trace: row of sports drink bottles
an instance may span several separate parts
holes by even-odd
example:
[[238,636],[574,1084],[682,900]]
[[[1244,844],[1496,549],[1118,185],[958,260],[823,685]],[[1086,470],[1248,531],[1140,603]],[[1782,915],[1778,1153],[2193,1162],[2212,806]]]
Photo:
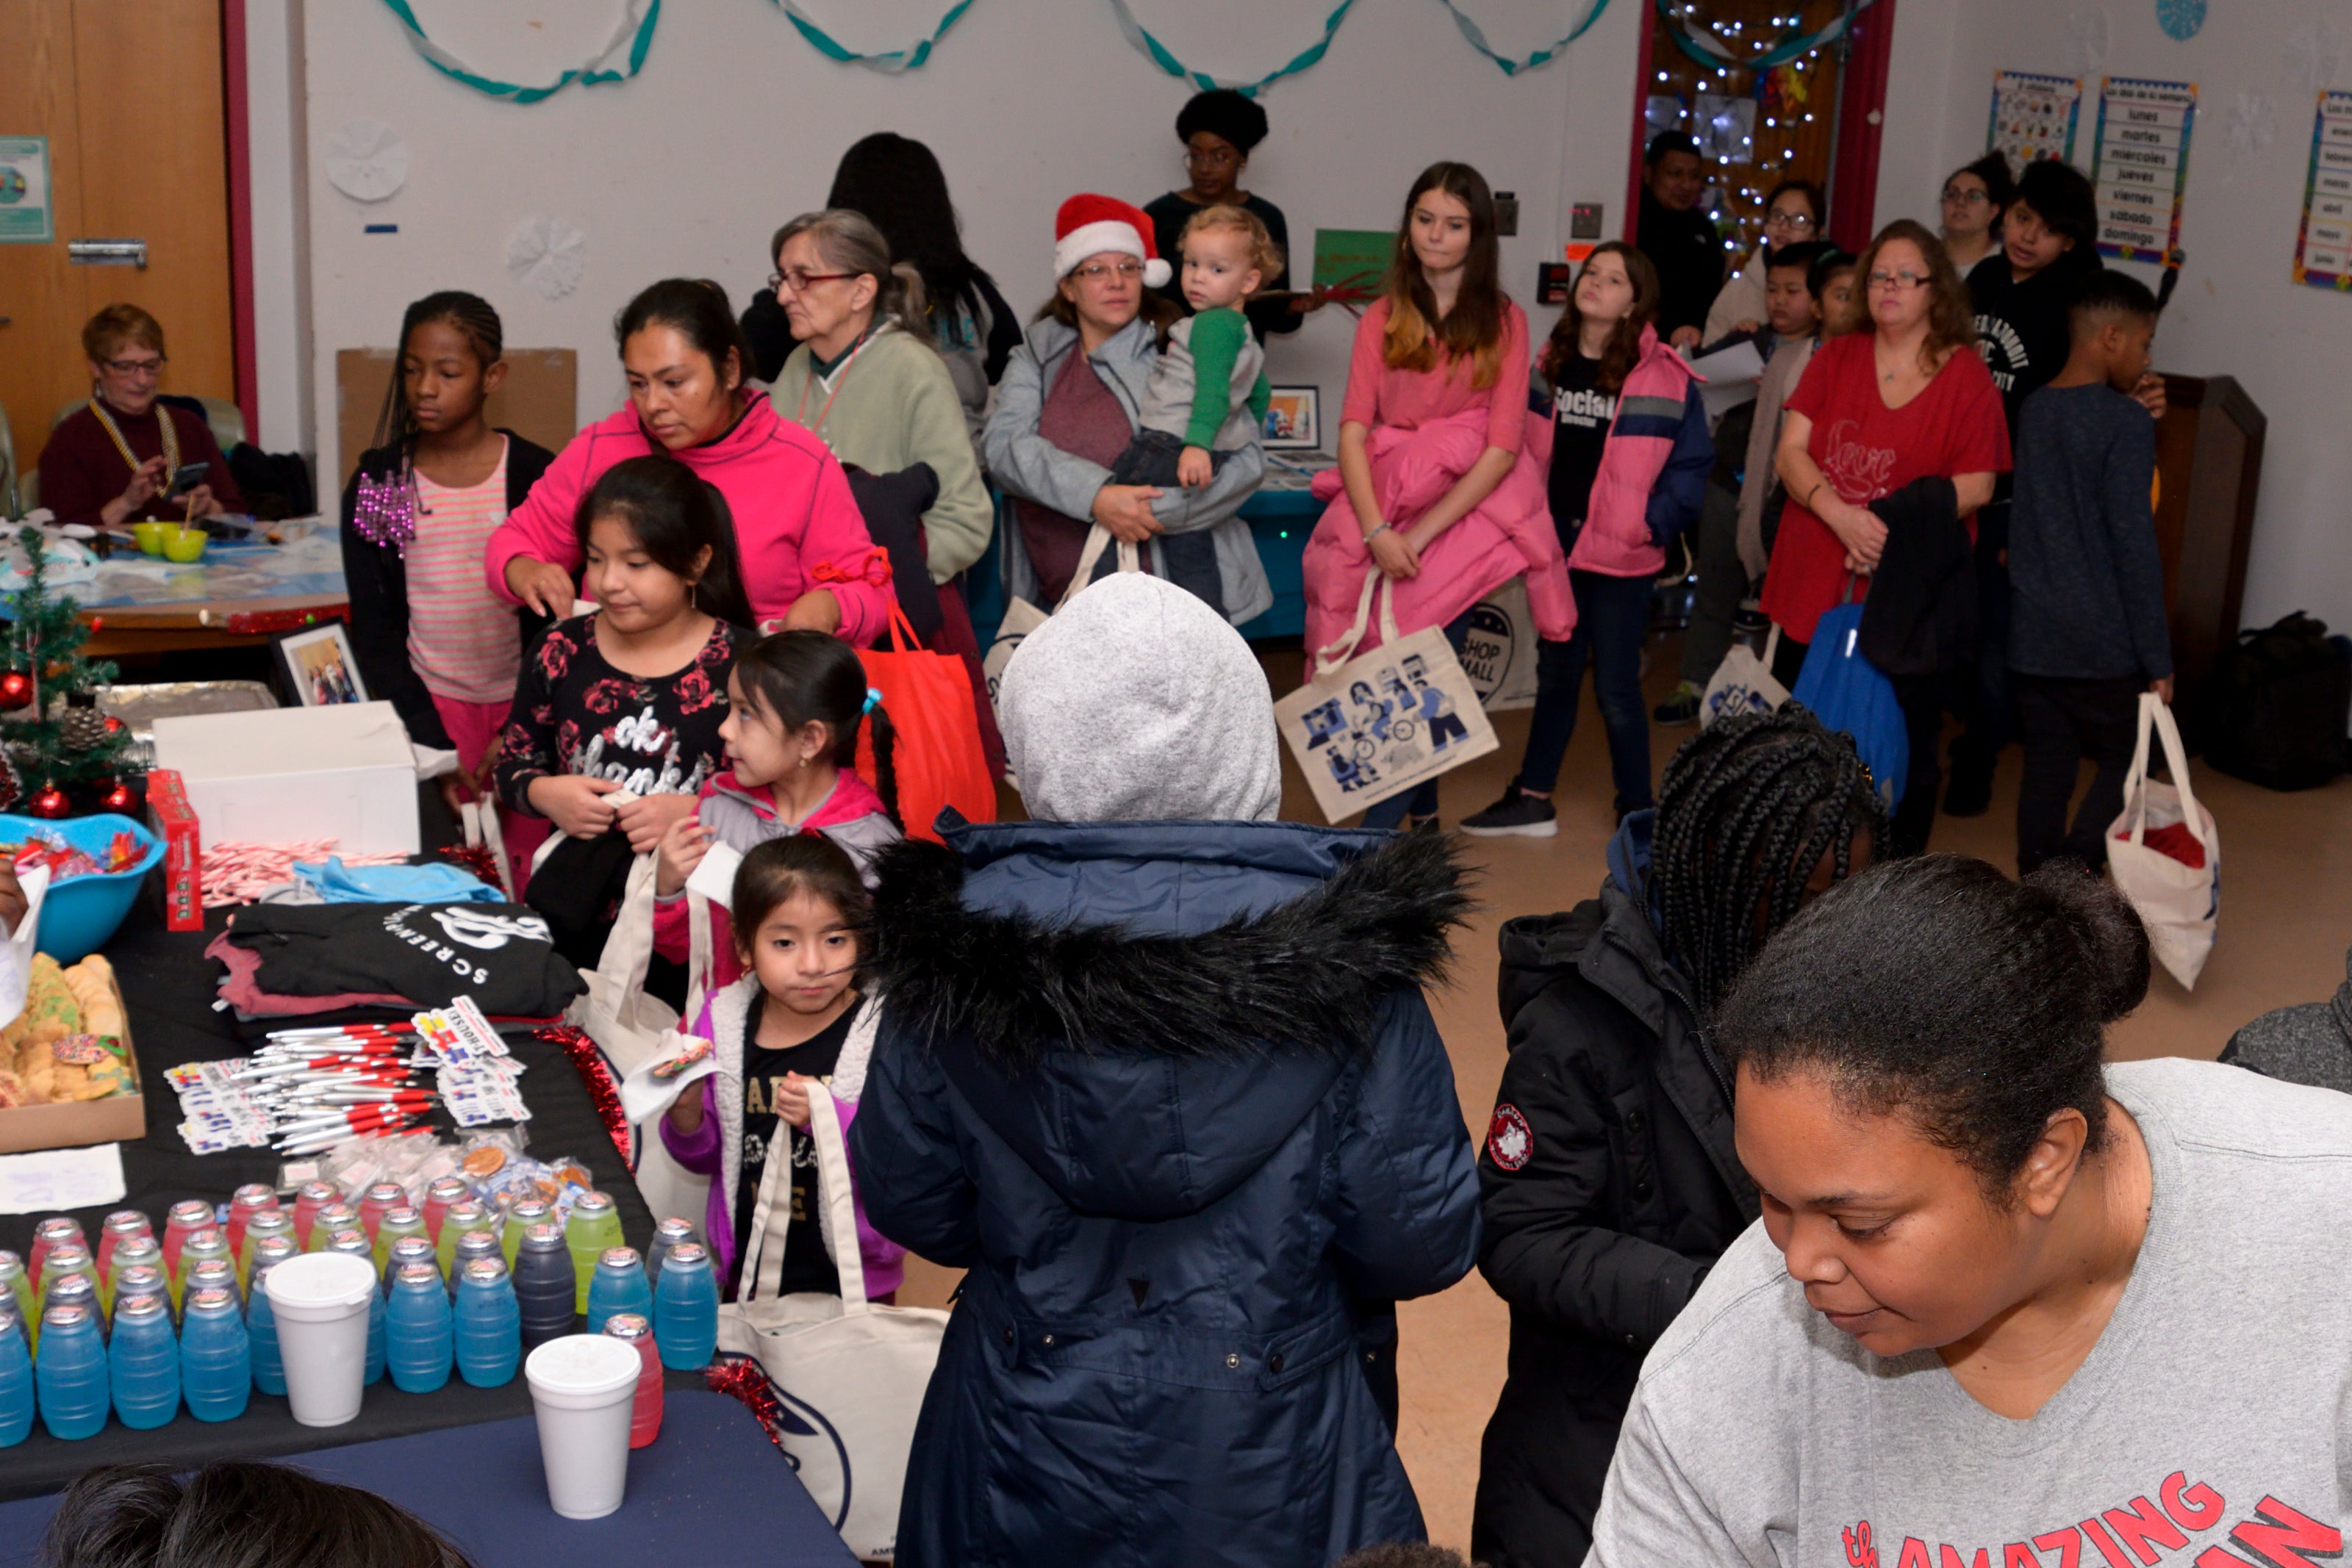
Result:
[[685,1220],[662,1221],[647,1259],[625,1245],[610,1196],[590,1192],[560,1221],[546,1203],[521,1201],[497,1217],[457,1178],[435,1185],[423,1209],[410,1208],[397,1186],[372,1188],[355,1207],[327,1183],[303,1187],[289,1212],[266,1185],[239,1188],[224,1221],[202,1200],[173,1205],[160,1242],[142,1211],[123,1209],[106,1218],[95,1250],[70,1217],[41,1221],[28,1259],[0,1249],[0,1448],[23,1440],[37,1412],[51,1436],[72,1440],[99,1433],[110,1412],[132,1429],[166,1425],[184,1403],[195,1419],[222,1422],[243,1415],[251,1390],[283,1397],[285,1377],[265,1280],[274,1265],[305,1251],[339,1251],[369,1258],[383,1281],[370,1308],[364,1380],[422,1395],[442,1388],[453,1371],[470,1385],[491,1388],[511,1381],[524,1351],[574,1331],[584,1312],[590,1331],[633,1340],[646,1365],[637,1398],[638,1447],[658,1428],[661,1368],[700,1369],[715,1354],[718,1291],[709,1256]]

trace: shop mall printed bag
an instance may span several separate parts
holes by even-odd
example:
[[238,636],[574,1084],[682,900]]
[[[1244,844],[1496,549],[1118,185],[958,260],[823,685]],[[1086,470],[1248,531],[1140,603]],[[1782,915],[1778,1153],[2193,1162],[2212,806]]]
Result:
[[[2154,693],[2141,694],[2137,747],[2126,781],[2124,810],[2108,827],[2108,861],[2113,880],[2142,919],[2155,956],[2184,988],[2192,990],[2214,942],[2218,928],[2220,841],[2214,818],[2196,799],[2179,732],[2168,706]],[[2171,783],[2148,778],[2150,732],[2160,738]],[[2184,827],[2190,843],[2175,842],[2173,853],[2153,841],[2163,829]]]
[[[1496,749],[1499,744],[1475,687],[1439,626],[1401,636],[1395,622],[1389,580],[1376,567],[1368,573],[1352,626],[1346,635],[1315,653],[1307,683],[1275,704],[1276,724],[1328,821],[1338,821]],[[1369,653],[1356,654],[1377,603],[1381,642]]]
[[1900,803],[1907,778],[1909,751],[1906,725],[1892,682],[1859,651],[1858,643],[1863,606],[1851,601],[1852,580],[1848,580],[1848,601],[1822,612],[1791,697],[1814,714],[1825,727],[1851,736],[1883,801],[1890,812]]
[[[949,1318],[945,1311],[878,1305],[867,1299],[849,1167],[835,1101],[823,1084],[809,1084],[810,1129],[816,1151],[823,1227],[839,1277],[842,1294],[779,1294],[790,1216],[791,1126],[779,1119],[745,1243],[737,1301],[719,1309],[719,1349],[757,1358],[773,1386],[784,1416],[779,1440],[810,1495],[856,1556],[891,1558],[914,1429]],[[864,1002],[851,1030],[871,1035],[878,1027],[880,1002]]]
[[1482,707],[1489,713],[1532,706],[1537,695],[1538,638],[1528,600],[1524,577],[1515,577],[1474,606],[1459,660],[1479,697]]
[[[894,767],[900,815],[908,836],[940,841],[934,823],[942,810],[952,807],[971,823],[996,820],[996,789],[981,738],[975,696],[968,667],[958,655],[933,653],[922,647],[905,614],[893,604],[887,647],[859,650],[869,685],[882,693],[882,702],[895,732]],[[877,783],[870,726],[860,726],[856,770],[870,786]]]
[[1699,723],[1702,729],[1726,718],[1774,712],[1791,695],[1772,675],[1771,669],[1781,634],[1780,625],[1773,623],[1760,655],[1736,639],[1711,678],[1699,705]]

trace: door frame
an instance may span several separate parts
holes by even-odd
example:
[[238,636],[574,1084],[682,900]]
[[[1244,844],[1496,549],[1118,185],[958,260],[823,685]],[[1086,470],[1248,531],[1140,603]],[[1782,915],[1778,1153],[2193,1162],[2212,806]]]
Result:
[[226,94],[226,167],[229,215],[230,270],[235,400],[243,413],[248,440],[259,444],[260,431],[257,413],[257,354],[255,318],[251,145],[245,0],[222,0],[222,30]]

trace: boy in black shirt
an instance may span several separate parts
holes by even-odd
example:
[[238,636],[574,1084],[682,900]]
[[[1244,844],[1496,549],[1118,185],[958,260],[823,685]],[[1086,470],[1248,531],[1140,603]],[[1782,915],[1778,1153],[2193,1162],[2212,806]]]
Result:
[[[2147,287],[2123,274],[2101,271],[2084,282],[2069,310],[2071,350],[2063,371],[2025,402],[2018,417],[2009,567],[2014,601],[2009,661],[2025,757],[2018,810],[2018,870],[2023,875],[2059,853],[2073,855],[2095,870],[2105,863],[2105,831],[2122,808],[2123,781],[2136,744],[2139,693],[2153,690],[2169,703],[2173,685],[2162,570],[2153,527],[2151,495],[2156,456],[2154,423],[2133,392],[2147,371],[2157,305]],[[2080,758],[2087,751],[2098,771],[2069,831],[2065,819]]]

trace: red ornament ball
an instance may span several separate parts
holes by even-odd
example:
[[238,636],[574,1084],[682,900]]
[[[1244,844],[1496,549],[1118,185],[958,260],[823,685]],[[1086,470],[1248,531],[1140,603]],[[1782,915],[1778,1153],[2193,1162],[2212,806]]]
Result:
[[68,800],[62,791],[52,786],[44,789],[29,801],[28,810],[36,816],[53,819],[65,817],[70,809]]
[[0,710],[14,711],[25,707],[33,700],[34,689],[31,678],[22,672],[11,671],[0,675]]
[[101,797],[101,804],[106,810],[118,813],[125,813],[131,810],[135,802],[134,794],[126,784],[118,782]]
[[122,721],[117,716],[110,715],[104,718],[104,727],[108,734],[111,735],[121,732],[123,727]]
[[89,622],[89,631],[94,634],[101,631],[104,624],[104,616],[92,616]]

